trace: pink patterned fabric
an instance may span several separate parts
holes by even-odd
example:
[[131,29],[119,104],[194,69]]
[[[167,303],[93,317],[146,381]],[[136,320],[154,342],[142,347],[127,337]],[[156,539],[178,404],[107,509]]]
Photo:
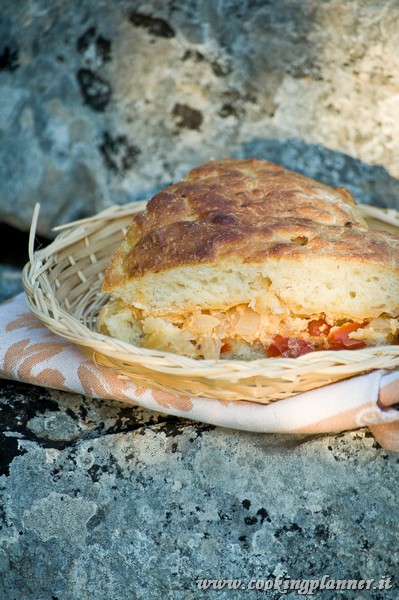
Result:
[[142,388],[129,381],[119,378],[115,370],[97,365],[81,352],[79,348],[52,333],[27,308],[24,293],[0,306],[0,376],[6,378],[95,397],[109,398],[143,406],[148,409],[234,429],[266,433],[321,433],[351,430],[367,426],[381,445],[390,451],[399,451],[399,411],[394,406],[399,403],[399,371],[388,372],[378,371],[346,380],[265,405],[246,401],[233,402],[168,393],[154,388]]

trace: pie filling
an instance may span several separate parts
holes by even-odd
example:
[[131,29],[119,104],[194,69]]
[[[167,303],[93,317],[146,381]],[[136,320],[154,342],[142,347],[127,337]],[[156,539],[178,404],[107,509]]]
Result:
[[107,306],[100,315],[100,327],[103,332],[113,337],[148,348],[172,352],[195,358],[215,359],[224,358],[253,359],[269,357],[283,357],[294,358],[313,351],[326,350],[354,350],[372,346],[394,344],[399,342],[399,319],[384,315],[375,318],[358,321],[346,319],[334,321],[323,314],[309,316],[294,315],[286,309],[280,313],[269,311],[260,313],[246,305],[242,304],[225,310],[210,310],[158,316],[149,316],[139,309],[125,305],[118,300]]

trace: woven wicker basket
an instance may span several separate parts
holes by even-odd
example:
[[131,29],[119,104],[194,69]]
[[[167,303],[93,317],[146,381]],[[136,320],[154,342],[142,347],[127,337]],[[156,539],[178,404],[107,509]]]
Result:
[[[49,246],[34,252],[33,244],[38,212],[37,207],[33,218],[29,251],[30,260],[23,270],[23,283],[30,309],[50,330],[82,348],[99,364],[115,368],[122,378],[128,378],[140,385],[158,387],[166,390],[194,396],[202,396],[232,401],[244,399],[264,404],[375,369],[393,369],[399,366],[399,346],[385,346],[359,350],[323,351],[306,354],[298,358],[270,358],[248,362],[227,360],[196,360],[165,352],[140,348],[103,335],[96,331],[96,321],[99,311],[109,298],[101,290],[102,278],[111,256],[120,243],[134,213],[144,208],[146,202],[135,202],[128,205],[112,207],[94,217],[60,227],[58,236]],[[398,231],[399,213],[393,210],[361,205],[362,212],[372,227]]]

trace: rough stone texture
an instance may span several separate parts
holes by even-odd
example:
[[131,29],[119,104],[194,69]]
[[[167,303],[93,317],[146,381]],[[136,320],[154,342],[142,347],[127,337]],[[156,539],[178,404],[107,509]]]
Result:
[[97,212],[111,204],[149,196],[159,188],[184,175],[189,168],[211,158],[254,154],[281,161],[311,174],[321,172],[323,180],[351,184],[360,199],[398,207],[399,73],[399,6],[396,0],[348,0],[259,2],[255,0],[186,1],[86,0],[74,4],[63,0],[22,0],[3,3],[0,25],[0,177],[1,183],[0,220],[27,230],[35,201],[42,203],[39,231],[47,235],[52,225]]
[[[9,600],[90,600],[155,599],[186,600],[206,597],[223,599],[259,597],[260,591],[198,590],[196,579],[241,579],[244,586],[252,579],[265,580],[279,575],[296,579],[321,578],[324,573],[335,579],[393,578],[394,588],[388,591],[373,590],[356,593],[325,590],[317,599],[361,598],[391,600],[398,598],[397,493],[398,457],[381,449],[366,431],[330,436],[269,436],[235,432],[181,420],[107,401],[96,400],[4,381],[0,393],[1,453],[0,480],[0,597]],[[297,593],[262,592],[264,598],[297,598]]]

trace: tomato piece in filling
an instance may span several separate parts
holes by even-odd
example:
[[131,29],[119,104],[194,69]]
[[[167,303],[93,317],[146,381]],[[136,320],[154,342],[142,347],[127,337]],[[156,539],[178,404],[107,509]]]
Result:
[[278,334],[273,337],[273,342],[266,350],[267,357],[278,357],[280,356],[284,357],[295,358],[304,354],[311,352],[313,348],[310,343],[299,338],[288,338]]
[[225,342],[222,346],[220,352],[223,353],[231,351],[233,346],[232,345],[231,343],[227,342]]
[[308,333],[312,336],[316,337],[323,336],[327,336],[331,328],[325,320],[321,318],[322,319],[313,320],[308,323]]
[[349,334],[356,331],[361,328],[365,327],[367,323],[360,324],[358,323],[348,322],[336,329],[334,329],[328,333],[327,340],[328,348],[333,350],[350,349],[358,349],[365,348],[366,344],[361,340],[357,340],[349,337]]

